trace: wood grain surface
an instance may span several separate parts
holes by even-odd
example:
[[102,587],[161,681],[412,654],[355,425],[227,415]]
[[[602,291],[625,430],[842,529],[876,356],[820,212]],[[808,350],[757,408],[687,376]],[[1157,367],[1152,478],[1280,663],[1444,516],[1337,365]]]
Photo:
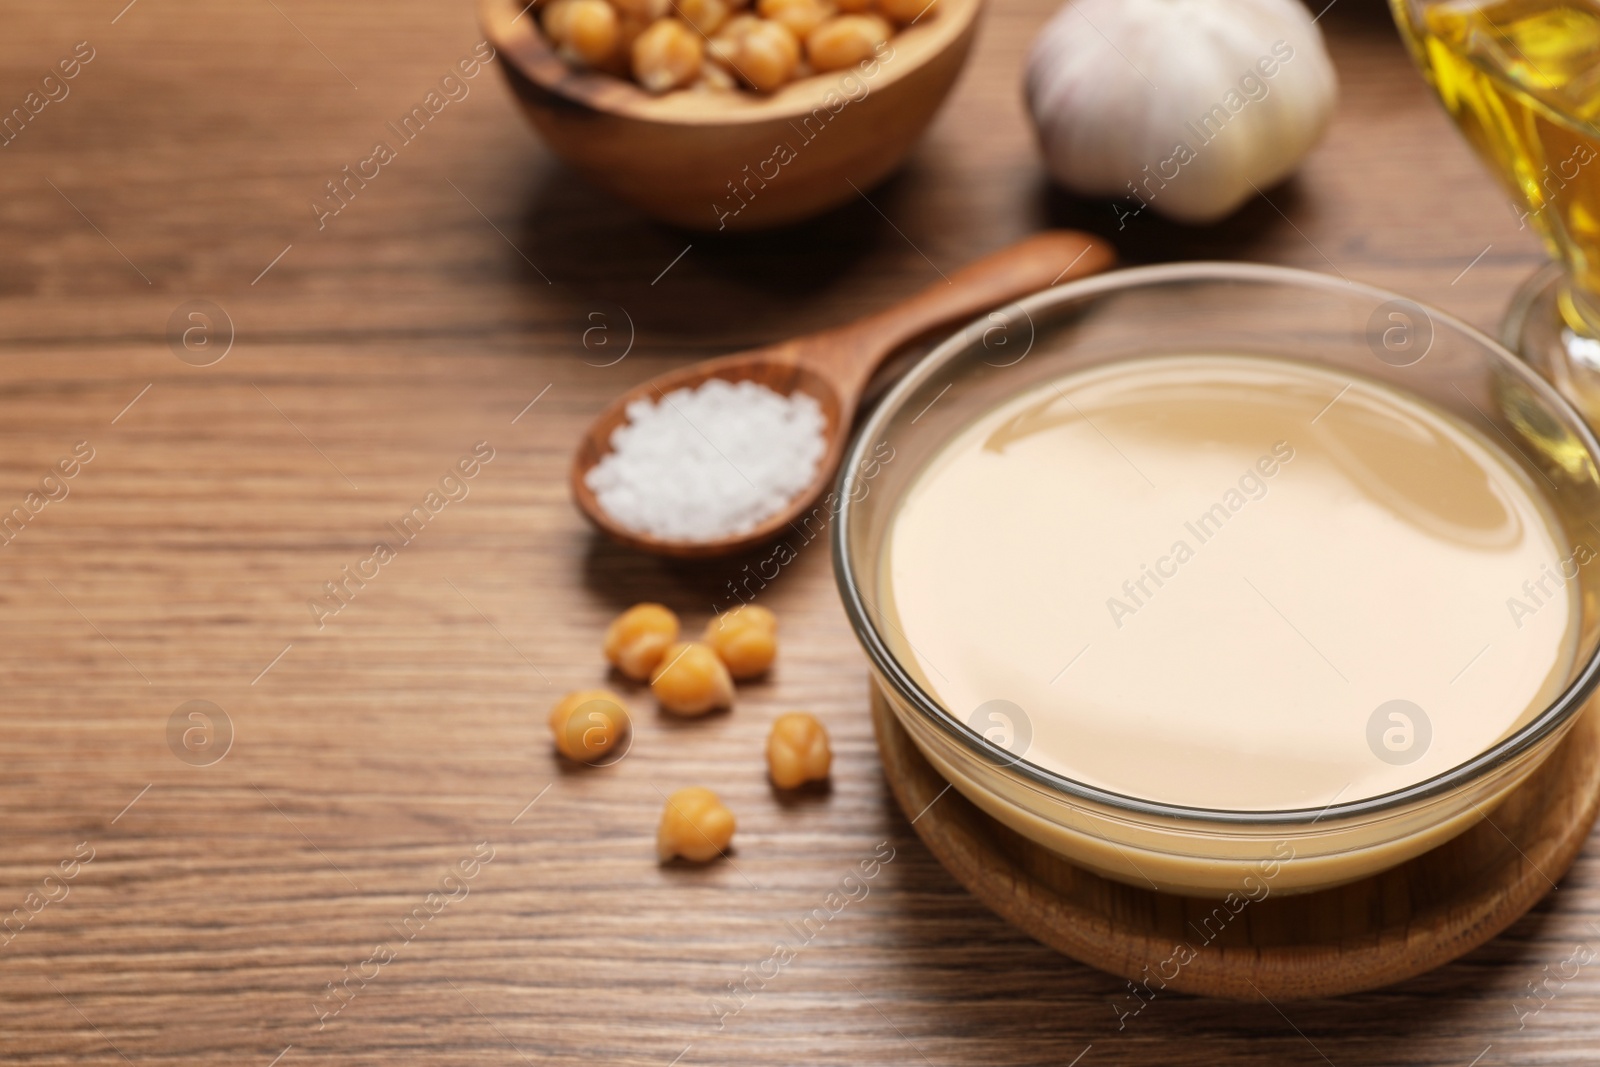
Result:
[[[729,714],[685,726],[659,717],[636,692],[634,748],[610,769],[573,771],[556,763],[542,721],[558,692],[603,681],[597,635],[610,613],[643,597],[670,602],[696,627],[762,557],[691,566],[643,558],[599,542],[569,504],[563,480],[575,436],[612,395],[669,366],[830,326],[889,304],[964,262],[1049,224],[1099,231],[1131,262],[1202,256],[1289,263],[1396,288],[1489,327],[1541,254],[1429,97],[1375,0],[1338,0],[1322,19],[1344,86],[1336,123],[1301,173],[1221,227],[1196,232],[1061,196],[1043,182],[1018,98],[1018,66],[1051,0],[994,0],[966,72],[904,172],[837,214],[789,233],[722,241],[656,227],[594,192],[553,162],[527,129],[491,63],[406,143],[386,127],[413,111],[479,40],[467,1],[339,5],[293,0],[65,0],[8,6],[0,42],[0,111],[9,113],[85,40],[94,57],[0,152],[0,515],[54,495],[0,547],[0,916],[24,909],[0,948],[0,1061],[21,1064],[853,1064],[1525,1065],[1593,1063],[1600,1045],[1600,967],[1586,962],[1600,938],[1600,854],[1591,848],[1536,910],[1463,960],[1380,993],[1288,1005],[1160,998],[1118,1030],[1119,980],[1063,958],[992,916],[936,864],[892,801],[879,770],[866,705],[866,670],[834,595],[826,545],[807,544],[760,595],[783,622],[781,665]],[[716,786],[741,819],[733,861],[702,869],[656,866],[652,838],[662,793],[692,782]],[[771,717],[792,707],[815,711],[834,732],[833,789],[781,803],[766,784],[760,749]],[[307,607],[364,561],[481,441],[494,455],[337,611]],[[212,701],[233,725],[232,748],[209,767],[177,758],[168,720],[190,700]],[[220,350],[174,344],[198,299],[221,306],[234,336],[220,363],[194,367]],[[371,156],[382,139],[395,155],[333,215],[324,186]],[[805,942],[779,966],[778,940]],[[42,483],[60,460],[75,476]]]

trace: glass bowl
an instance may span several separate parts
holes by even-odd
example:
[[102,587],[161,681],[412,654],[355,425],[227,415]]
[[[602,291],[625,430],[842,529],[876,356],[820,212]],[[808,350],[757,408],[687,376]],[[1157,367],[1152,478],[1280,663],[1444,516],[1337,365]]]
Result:
[[1600,676],[1600,567],[1579,567],[1570,579],[1577,651],[1553,701],[1478,755],[1403,789],[1296,810],[1224,810],[1182,806],[1119,793],[1062,775],[1002,746],[1005,736],[964,722],[973,709],[945,709],[921,683],[892,621],[881,609],[883,549],[899,502],[930,459],[955,435],[1001,403],[1066,374],[1126,359],[1200,353],[1264,356],[1315,365],[1412,395],[1475,430],[1544,493],[1550,517],[1569,545],[1593,544],[1600,533],[1600,446],[1577,413],[1549,384],[1488,337],[1452,317],[1388,292],[1308,272],[1259,265],[1193,263],[1121,270],[1041,292],[976,321],[923,358],[866,417],[842,463],[832,537],[837,581],[848,617],[870,661],[874,685],[921,752],[952,785],[988,814],[1070,861],[1108,877],[1170,893],[1219,897],[1269,881],[1274,892],[1302,892],[1342,884],[1387,869],[1440,844],[1474,824],[1539,766],[1570,729]]

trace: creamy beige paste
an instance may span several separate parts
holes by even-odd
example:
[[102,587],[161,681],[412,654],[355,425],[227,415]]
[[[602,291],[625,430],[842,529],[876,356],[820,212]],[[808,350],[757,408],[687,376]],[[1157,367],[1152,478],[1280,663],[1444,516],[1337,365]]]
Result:
[[1201,355],[1128,361],[1061,378],[1008,401],[959,432],[920,472],[891,522],[882,594],[899,654],[944,709],[1040,766],[1125,795],[1183,805],[1250,810],[1309,808],[1381,794],[1422,780],[1476,755],[1548,704],[1559,690],[1574,657],[1576,597],[1568,579],[1594,555],[1587,545],[1569,546],[1535,485],[1486,436],[1423,402],[1370,381],[1276,359]]

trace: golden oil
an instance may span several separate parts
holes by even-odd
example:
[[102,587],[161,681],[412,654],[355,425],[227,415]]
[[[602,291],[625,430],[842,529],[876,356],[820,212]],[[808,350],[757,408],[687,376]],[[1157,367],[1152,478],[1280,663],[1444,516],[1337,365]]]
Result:
[[1600,2],[1594,0],[1391,0],[1397,21],[1420,67],[1466,138],[1508,186],[1523,221],[1535,229],[1553,257],[1565,265],[1570,283],[1561,305],[1570,326],[1587,336],[1600,336],[1600,108]]

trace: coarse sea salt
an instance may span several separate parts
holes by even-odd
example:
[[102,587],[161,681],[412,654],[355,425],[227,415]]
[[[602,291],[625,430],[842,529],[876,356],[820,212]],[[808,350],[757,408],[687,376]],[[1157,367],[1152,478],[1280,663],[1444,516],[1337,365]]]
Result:
[[780,511],[811,483],[826,449],[826,420],[817,399],[801,391],[787,397],[753,381],[732,382],[712,377],[693,389],[681,389],[665,394],[659,402],[642,398],[627,405],[627,421],[612,431],[611,450],[584,478],[607,514],[627,529],[671,541],[712,541],[745,533]]

